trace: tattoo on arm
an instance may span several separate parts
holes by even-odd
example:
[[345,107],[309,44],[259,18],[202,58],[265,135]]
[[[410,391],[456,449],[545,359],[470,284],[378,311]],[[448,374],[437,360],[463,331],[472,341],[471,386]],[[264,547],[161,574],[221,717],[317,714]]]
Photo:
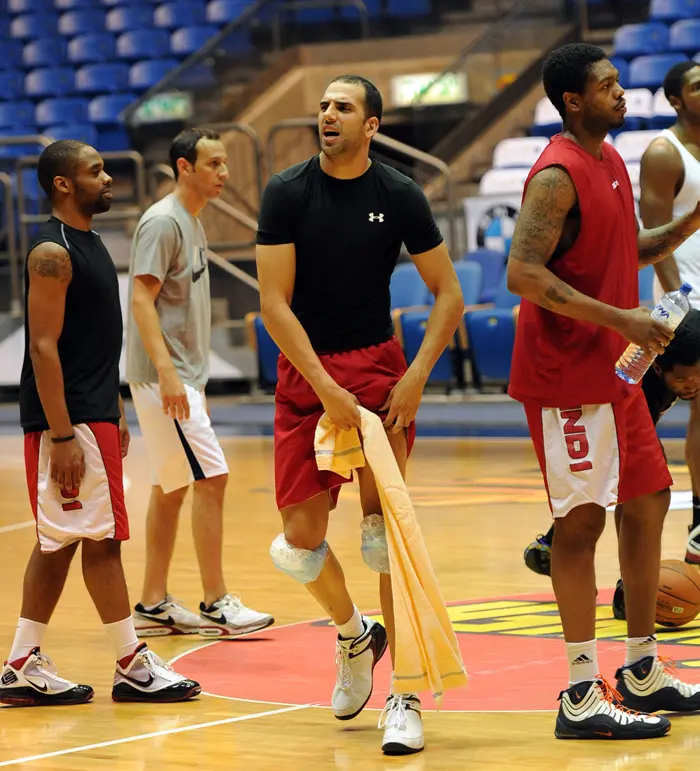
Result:
[[549,310],[556,304],[562,305],[567,303],[574,294],[572,288],[564,282],[557,278],[556,281],[545,291],[544,296],[545,300],[549,303]]
[[29,273],[45,278],[56,279],[65,283],[71,282],[72,274],[72,266],[70,257],[65,248],[53,243],[45,243],[40,245],[31,252],[28,259],[27,266]]
[[638,248],[640,262],[647,264],[657,262],[672,254],[675,249],[694,231],[687,226],[686,216],[658,228],[640,231],[638,235]]

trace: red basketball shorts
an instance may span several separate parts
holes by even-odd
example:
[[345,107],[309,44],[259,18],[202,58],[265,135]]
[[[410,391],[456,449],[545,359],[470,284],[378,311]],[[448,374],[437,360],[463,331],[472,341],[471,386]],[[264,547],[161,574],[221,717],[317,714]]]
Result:
[[99,422],[73,425],[74,434],[84,453],[86,472],[79,490],[61,490],[51,478],[51,444],[48,432],[32,432],[25,435],[24,444],[26,476],[30,500],[36,524],[39,543],[42,553],[53,552],[81,539],[100,540],[106,539],[125,540],[129,539],[129,527],[124,497],[121,449],[118,427],[112,423]]
[[[276,408],[274,426],[275,485],[278,509],[298,504],[326,491],[330,494],[333,504],[337,502],[341,484],[349,480],[330,472],[318,470],[314,452],[314,438],[316,426],[324,411],[322,404],[309,384],[282,353],[278,360],[278,383],[275,396]],[[324,368],[338,385],[355,395],[362,406],[368,410],[384,416],[380,411],[393,387],[406,371],[407,365],[403,352],[397,340],[393,338],[384,343],[352,351],[319,356]],[[407,431],[409,454],[415,437],[415,423]]]
[[593,502],[603,507],[627,501],[666,489],[673,483],[661,444],[652,421],[643,391],[639,388],[622,402],[614,404],[588,405],[573,409],[545,408],[530,403],[524,405],[531,435],[548,494],[553,517],[564,517],[577,506]]

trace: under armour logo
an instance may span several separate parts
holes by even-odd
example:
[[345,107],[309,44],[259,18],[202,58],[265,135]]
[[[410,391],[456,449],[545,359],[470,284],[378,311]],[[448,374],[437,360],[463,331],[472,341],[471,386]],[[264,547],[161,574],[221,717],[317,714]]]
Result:
[[369,214],[369,221],[372,222],[376,221],[383,222],[384,220],[384,215],[383,213],[375,214],[373,212]]
[[616,179],[612,184],[612,189],[615,190],[619,185],[619,183]]

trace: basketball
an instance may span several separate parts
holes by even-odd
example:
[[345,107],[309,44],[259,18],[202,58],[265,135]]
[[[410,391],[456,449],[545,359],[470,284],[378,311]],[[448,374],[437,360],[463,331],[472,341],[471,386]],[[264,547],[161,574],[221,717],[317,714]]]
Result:
[[659,625],[669,627],[679,627],[692,621],[700,612],[700,571],[680,560],[663,560],[661,564],[657,596],[656,613],[656,621]]

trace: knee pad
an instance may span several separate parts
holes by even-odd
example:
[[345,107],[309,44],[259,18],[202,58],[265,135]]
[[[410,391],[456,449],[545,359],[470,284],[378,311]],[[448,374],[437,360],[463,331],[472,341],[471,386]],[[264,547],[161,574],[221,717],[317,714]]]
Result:
[[384,574],[390,574],[390,567],[384,518],[377,513],[365,517],[361,523],[362,537],[361,551],[364,562],[373,571]]
[[325,540],[315,550],[308,550],[295,547],[288,543],[282,532],[273,541],[270,548],[270,555],[276,567],[299,582],[305,584],[316,580],[322,571],[328,552],[328,544]]

